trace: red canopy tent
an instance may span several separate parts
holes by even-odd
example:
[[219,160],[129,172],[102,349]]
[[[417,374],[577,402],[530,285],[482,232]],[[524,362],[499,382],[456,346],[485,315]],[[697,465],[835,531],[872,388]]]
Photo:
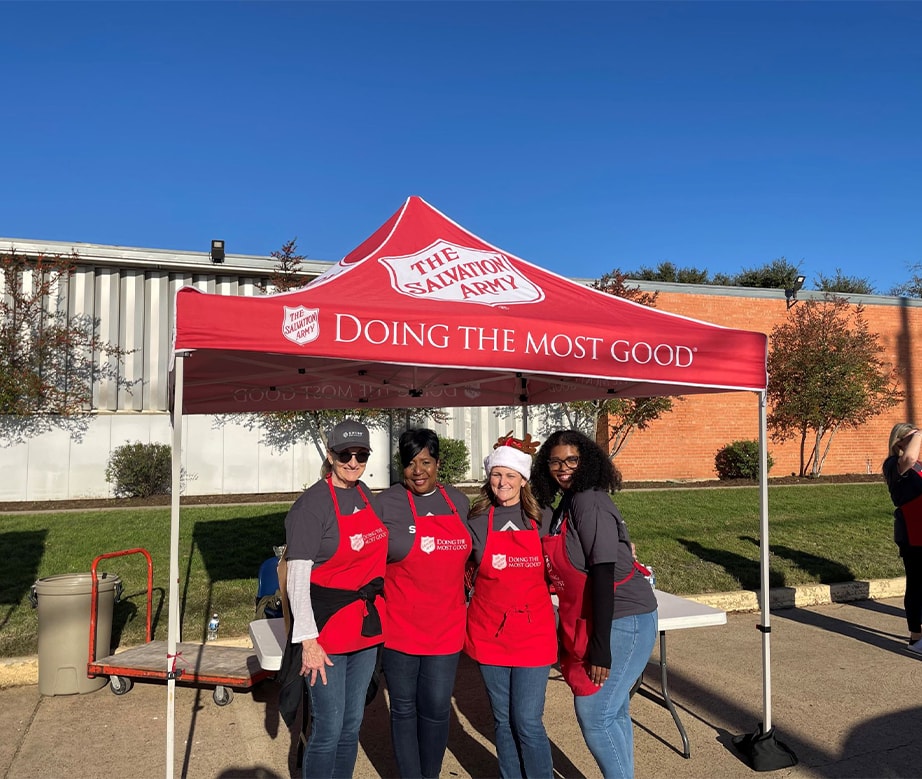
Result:
[[[768,626],[767,505],[765,453],[766,334],[730,329],[646,307],[599,292],[533,265],[478,238],[419,198],[411,196],[391,218],[341,261],[300,290],[259,297],[220,296],[184,287],[177,292],[172,375],[174,463],[169,652],[173,654],[178,637],[178,567],[179,485],[182,413],[220,413],[324,408],[501,406],[563,402],[618,396],[637,397],[735,391],[756,392],[760,410],[762,522],[761,546],[763,625]],[[768,629],[763,630],[764,728],[771,729]],[[168,749],[168,776],[172,765],[171,743]]]
[[257,298],[208,295],[187,287],[177,293],[175,352],[195,352],[186,367],[183,411],[193,413],[237,412],[312,408],[504,405],[521,404],[523,391],[530,405],[610,396],[649,396],[766,388],[766,335],[733,330],[652,309],[586,287],[542,269],[493,246],[463,229],[418,197],[411,197],[379,230],[332,268],[300,290]]

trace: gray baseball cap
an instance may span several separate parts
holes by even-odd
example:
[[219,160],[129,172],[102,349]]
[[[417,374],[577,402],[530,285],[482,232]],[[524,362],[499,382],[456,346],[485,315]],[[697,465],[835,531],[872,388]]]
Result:
[[352,447],[362,447],[370,451],[370,435],[367,426],[353,420],[345,420],[336,425],[329,434],[327,443],[328,449],[334,452],[339,452]]

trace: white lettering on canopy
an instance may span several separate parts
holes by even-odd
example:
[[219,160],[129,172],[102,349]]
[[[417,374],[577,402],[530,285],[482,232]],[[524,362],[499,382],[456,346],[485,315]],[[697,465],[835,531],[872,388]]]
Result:
[[444,324],[410,323],[402,321],[388,321],[377,319],[367,320],[363,323],[357,316],[345,313],[336,313],[336,332],[335,341],[343,343],[352,343],[360,339],[372,345],[415,346],[427,345],[440,349],[448,348],[449,343],[447,334],[448,326]]
[[[601,336],[529,330],[519,334],[515,329],[429,322],[371,319],[362,319],[350,313],[336,312],[334,342],[344,344],[363,344],[384,349],[392,347],[421,350],[414,359],[420,359],[428,348],[443,350],[454,348],[467,352],[481,352],[534,355],[560,361],[585,361],[598,363],[648,365],[684,369],[692,367],[698,350],[697,346],[662,342],[630,341],[622,338],[609,342]],[[476,389],[464,391],[470,397],[476,397]]]
[[443,301],[475,303],[493,306],[521,303],[534,303],[545,299],[543,290],[526,278],[512,263],[506,255],[498,251],[483,251],[460,246],[438,239],[427,248],[412,255],[378,258],[390,273],[393,288],[398,292],[411,297]]

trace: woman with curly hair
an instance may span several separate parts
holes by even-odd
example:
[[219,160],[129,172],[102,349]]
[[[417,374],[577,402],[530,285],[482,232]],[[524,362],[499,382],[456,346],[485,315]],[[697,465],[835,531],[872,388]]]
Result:
[[621,477],[606,454],[595,442],[576,430],[555,431],[537,452],[531,481],[534,493],[541,507],[550,507],[559,492],[562,496],[553,514],[548,534],[542,540],[546,564],[559,599],[558,608],[562,674],[574,692],[576,716],[587,745],[605,777],[634,777],[633,734],[629,710],[631,687],[643,671],[654,645],[657,632],[657,604],[654,591],[641,574],[646,570],[636,563],[627,527],[609,495],[620,487]]
[[468,614],[464,652],[479,663],[492,708],[499,773],[503,779],[527,777],[531,779],[552,779],[553,769],[550,744],[543,722],[548,674],[558,655],[554,611],[545,574],[540,537],[548,525],[527,484],[533,462],[527,443],[509,436],[503,437],[484,463],[488,478],[470,508],[468,522],[472,537],[472,561],[476,571]]

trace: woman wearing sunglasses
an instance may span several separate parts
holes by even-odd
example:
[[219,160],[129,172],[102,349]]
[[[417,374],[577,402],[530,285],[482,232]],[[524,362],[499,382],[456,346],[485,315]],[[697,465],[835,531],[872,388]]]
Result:
[[448,741],[451,700],[460,653],[465,638],[466,608],[463,571],[471,548],[471,537],[466,523],[470,500],[456,488],[438,482],[440,443],[434,430],[413,428],[400,435],[398,452],[403,470],[401,481],[377,496],[382,519],[388,530],[388,560],[384,592],[389,614],[381,663],[389,695],[392,740],[398,776],[404,779],[438,779]]
[[620,488],[621,478],[605,451],[581,432],[570,430],[553,432],[537,453],[531,484],[540,505],[550,507],[558,493],[562,493],[547,534],[542,540],[545,560],[559,600],[558,611],[561,649],[560,670],[574,693],[576,716],[585,740],[605,779],[634,776],[633,735],[629,709],[631,687],[642,673],[654,646],[657,629],[657,602],[653,590],[643,576],[644,569],[636,563],[627,528],[609,494]]
[[348,419],[336,425],[330,433],[321,479],[302,494],[286,516],[287,589],[293,618],[291,643],[301,645],[301,672],[309,692],[312,726],[303,758],[302,777],[352,777],[366,696],[386,624],[383,591],[387,551],[387,532],[371,502],[371,490],[360,481],[371,451],[369,431],[363,424]]
[[553,775],[551,747],[543,722],[546,689],[551,665],[558,658],[554,611],[544,570],[540,535],[548,527],[528,485],[534,444],[508,436],[502,437],[484,464],[488,479],[470,508],[469,523],[473,540],[473,563],[477,566],[468,613],[465,653],[479,663],[492,708],[499,773],[502,778],[550,779]]

